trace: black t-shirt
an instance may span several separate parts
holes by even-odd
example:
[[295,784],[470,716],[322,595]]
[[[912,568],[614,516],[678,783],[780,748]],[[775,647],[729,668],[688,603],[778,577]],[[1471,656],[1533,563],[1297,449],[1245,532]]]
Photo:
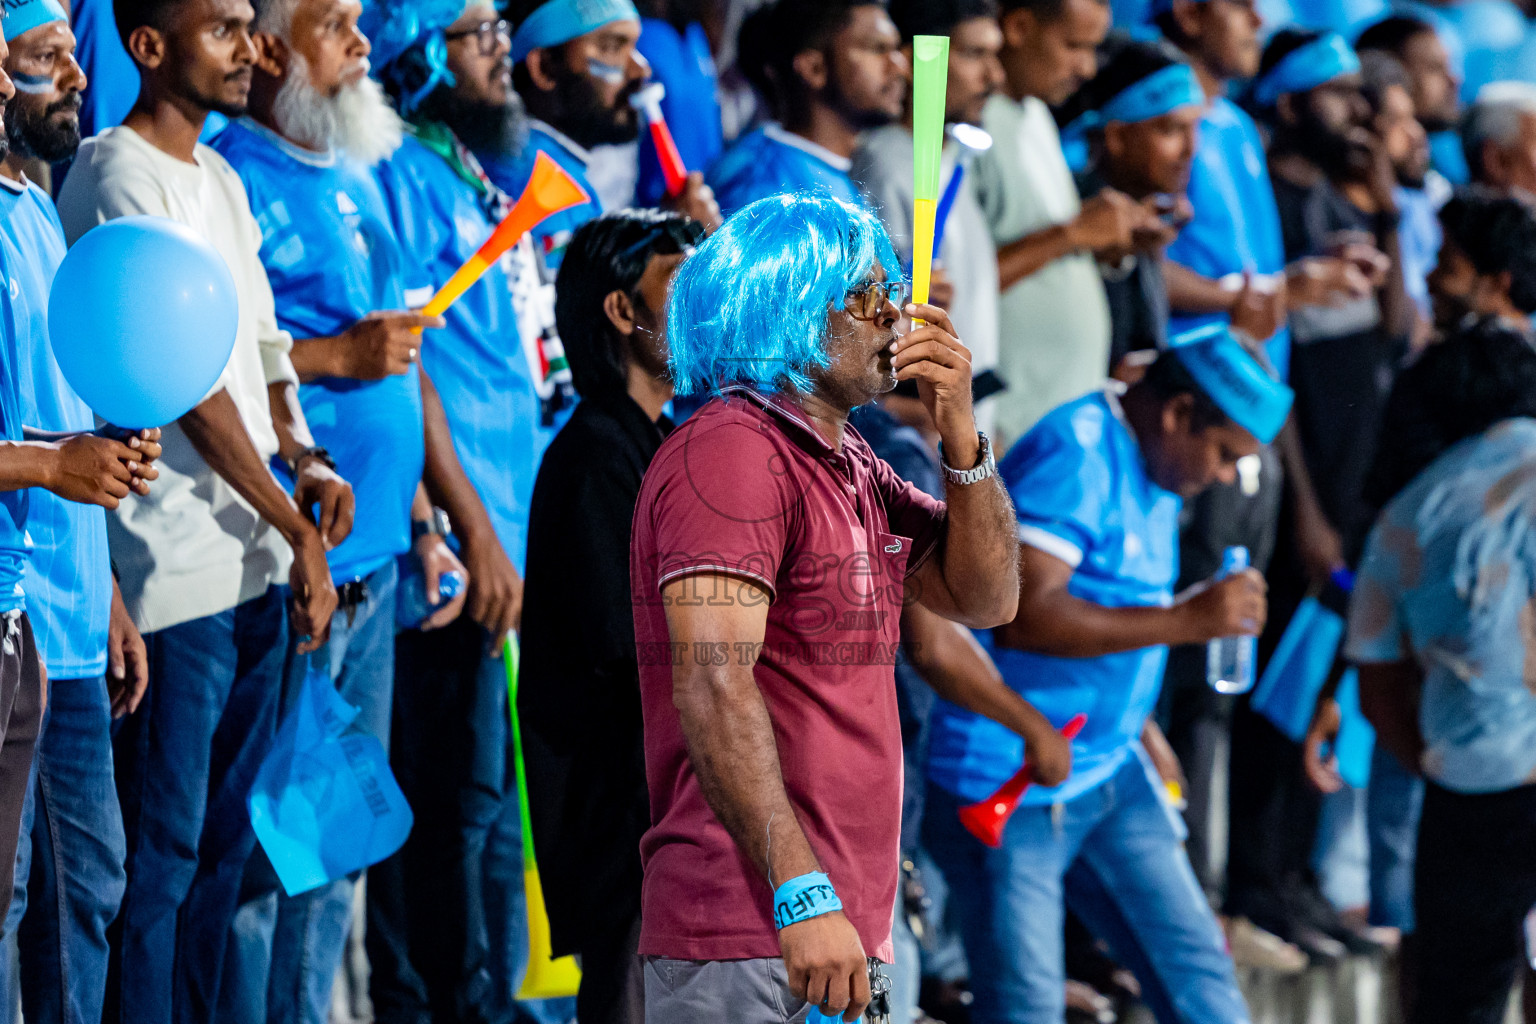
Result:
[[[1107,371],[1111,372],[1129,352],[1166,348],[1170,310],[1162,264],[1162,252],[1136,254],[1124,267],[1100,267],[1111,320],[1111,340]],[[1107,185],[1095,171],[1090,170],[1077,176],[1079,194],[1086,196],[1097,194]]]
[[[1343,540],[1347,560],[1356,562],[1373,519],[1372,510],[1362,499],[1362,489],[1374,456],[1384,406],[1401,352],[1401,342],[1389,335],[1375,294],[1337,308],[1309,307],[1291,309],[1292,352],[1289,381],[1296,394],[1294,414],[1306,460],[1322,509]],[[1372,216],[1354,206],[1327,180],[1305,188],[1276,176],[1274,184],[1288,263],[1307,256],[1327,255],[1341,242],[1355,236],[1379,245]]]
[[650,821],[629,568],[631,524],[644,472],[672,425],[665,417],[655,423],[626,395],[583,400],[544,454],[531,501],[518,705],[521,719],[532,829],[556,954],[576,953],[584,940],[605,935],[613,922],[638,919],[642,876],[638,844]]

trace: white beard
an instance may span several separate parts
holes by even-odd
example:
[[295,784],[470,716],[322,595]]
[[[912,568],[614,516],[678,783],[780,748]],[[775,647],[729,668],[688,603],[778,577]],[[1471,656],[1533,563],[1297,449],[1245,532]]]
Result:
[[324,96],[312,86],[307,61],[294,51],[289,71],[274,100],[273,116],[282,134],[296,143],[319,150],[335,149],[365,165],[372,165],[393,154],[403,141],[403,123],[388,101],[380,85],[366,74],[344,87],[333,97]]

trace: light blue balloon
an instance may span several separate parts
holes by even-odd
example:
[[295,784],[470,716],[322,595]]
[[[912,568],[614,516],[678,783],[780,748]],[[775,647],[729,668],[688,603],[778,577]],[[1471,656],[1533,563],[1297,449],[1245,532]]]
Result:
[[235,283],[223,258],[208,242],[182,223],[162,217],[131,216],[105,223],[85,233],[68,252],[56,272],[49,299],[49,333],[56,361],[69,384],[94,412],[107,422],[133,430],[170,424],[198,404],[213,386],[229,361],[238,325],[238,299]]

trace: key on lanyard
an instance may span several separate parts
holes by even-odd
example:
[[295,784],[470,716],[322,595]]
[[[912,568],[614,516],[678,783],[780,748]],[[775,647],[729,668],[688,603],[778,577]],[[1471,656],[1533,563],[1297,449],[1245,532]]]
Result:
[[869,1024],[891,1024],[890,996],[891,984],[890,979],[883,972],[883,966],[880,961],[870,957],[868,961],[868,972],[871,995],[871,1000],[865,1012],[864,1019]]

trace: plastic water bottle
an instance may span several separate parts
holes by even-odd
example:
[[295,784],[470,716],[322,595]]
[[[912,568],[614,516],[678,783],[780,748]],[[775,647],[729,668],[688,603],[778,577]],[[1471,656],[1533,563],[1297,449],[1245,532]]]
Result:
[[[1207,660],[1207,682],[1215,691],[1226,694],[1240,694],[1249,691],[1255,683],[1256,637],[1239,635],[1219,638],[1209,641]],[[1223,579],[1235,573],[1245,571],[1249,566],[1249,553],[1246,547],[1234,546],[1226,549],[1218,579]]]
[[466,583],[461,573],[450,571],[439,576],[439,602],[435,606],[429,603],[426,593],[425,577],[418,573],[411,576],[401,587],[397,600],[397,624],[402,628],[415,628],[459,594]]

